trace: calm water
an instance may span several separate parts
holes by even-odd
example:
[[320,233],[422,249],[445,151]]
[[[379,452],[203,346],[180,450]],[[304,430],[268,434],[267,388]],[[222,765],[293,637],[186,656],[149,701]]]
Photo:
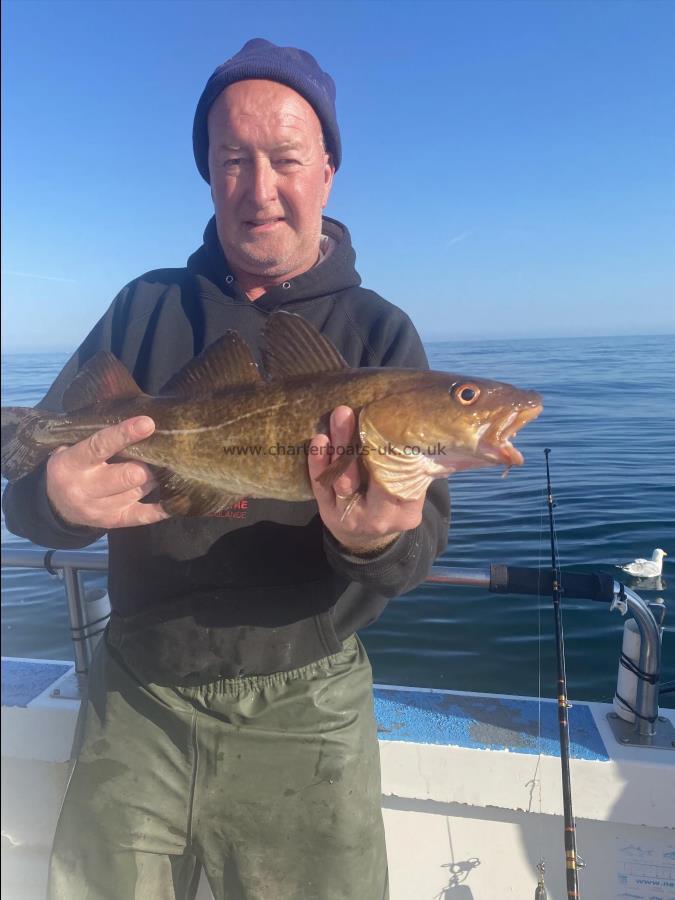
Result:
[[[560,554],[563,567],[616,573],[613,563],[649,556],[656,546],[668,551],[662,583],[645,585],[644,598],[664,597],[671,610],[664,639],[664,680],[675,679],[675,415],[675,336],[435,343],[427,346],[433,368],[501,379],[542,392],[546,411],[517,440],[527,463],[504,480],[496,470],[465,473],[451,479],[453,513],[449,544],[440,562],[453,566],[480,566],[495,562],[523,565],[548,564],[548,535],[545,517],[545,476],[543,447],[550,446]],[[370,653],[377,682],[537,695],[540,654],[543,693],[552,697],[555,672],[550,598],[495,597],[482,590],[425,586],[391,603],[385,615],[362,635]],[[8,569],[2,571],[3,655],[71,658],[62,584],[44,573]],[[600,604],[568,601],[564,613],[568,681],[572,698],[607,700],[613,695],[623,619]],[[22,354],[2,358],[2,405],[32,405],[40,399],[66,359],[64,354]],[[2,543],[23,543],[7,532],[2,521]],[[675,694],[662,697],[662,705],[675,706]],[[98,586],[101,580],[91,576],[87,583]]]

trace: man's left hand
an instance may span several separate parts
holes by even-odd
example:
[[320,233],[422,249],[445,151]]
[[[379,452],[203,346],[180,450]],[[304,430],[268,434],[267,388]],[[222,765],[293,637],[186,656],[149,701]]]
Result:
[[347,551],[359,555],[366,555],[378,552],[390,544],[403,532],[417,527],[422,519],[424,496],[417,500],[402,500],[393,496],[372,480],[368,482],[367,488],[352,505],[347,515],[343,515],[355,493],[364,489],[356,457],[330,487],[323,487],[316,479],[335,460],[351,449],[356,425],[355,414],[350,407],[340,406],[333,411],[330,421],[330,435],[315,435],[311,441],[308,459],[310,481],[324,525]]

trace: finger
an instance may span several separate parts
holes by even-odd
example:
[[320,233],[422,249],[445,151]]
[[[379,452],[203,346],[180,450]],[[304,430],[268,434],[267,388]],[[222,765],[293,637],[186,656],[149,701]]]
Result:
[[80,455],[85,464],[94,465],[107,460],[119,453],[132,444],[144,439],[155,431],[155,423],[149,416],[138,416],[102,429],[74,446],[74,450]]
[[414,499],[409,499],[401,498],[391,493],[373,478],[369,483],[369,494],[378,506],[389,506],[393,509],[398,509],[404,511],[409,510],[417,510],[423,507],[425,500],[426,492],[421,497]]
[[389,530],[403,532],[417,527],[422,519],[425,500],[425,495],[417,499],[408,500],[395,497],[372,479],[369,483],[367,498],[368,506],[373,510],[378,510]]
[[343,522],[347,520],[358,503],[362,502],[363,496],[361,493],[355,492],[349,497],[344,497],[341,495],[336,495],[336,501],[345,504],[340,515],[340,521]]
[[328,497],[332,491],[331,487],[325,488],[316,480],[331,463],[331,454],[329,453],[330,443],[329,435],[319,434],[313,437],[309,445],[308,462],[308,470],[311,483],[318,489],[322,497]]
[[147,503],[141,502],[149,494],[151,489],[139,487],[100,501],[93,515],[98,525],[107,529],[122,527],[129,527],[141,524],[149,524],[169,517],[160,502],[154,503]]
[[330,424],[331,439],[337,454],[350,452],[353,456],[353,461],[341,475],[334,481],[333,488],[337,497],[351,497],[359,488],[361,479],[356,459],[356,418],[353,410],[346,406],[339,406],[331,413]]
[[164,520],[170,518],[170,516],[159,503],[153,504],[133,503],[121,513],[120,518],[119,527],[132,527],[153,524]]
[[96,469],[90,478],[91,484],[91,496],[99,498],[118,496],[132,489],[143,488],[152,482],[156,487],[156,482],[151,468],[143,462],[134,462],[116,463],[109,464],[100,469]]
[[97,503],[100,508],[106,508],[119,509],[125,506],[139,501],[147,496],[158,487],[156,480],[151,478],[139,485],[125,491],[121,491],[115,494],[97,498]]
[[74,445],[60,445],[52,450],[50,456],[56,456],[61,453],[65,451],[72,451]]
[[330,418],[330,431],[335,443],[339,443],[345,445],[350,443],[353,439],[355,424],[355,415],[353,410],[349,406],[342,405],[335,408],[332,412]]

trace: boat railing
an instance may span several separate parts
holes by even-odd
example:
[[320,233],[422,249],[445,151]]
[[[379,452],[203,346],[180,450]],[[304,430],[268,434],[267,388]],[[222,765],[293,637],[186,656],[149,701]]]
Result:
[[[562,572],[562,593],[565,597],[603,602],[612,610],[618,609],[624,616],[628,611],[635,622],[640,636],[638,657],[632,661],[632,674],[636,682],[633,715],[624,717],[609,713],[610,723],[617,739],[623,743],[644,746],[663,746],[663,739],[656,739],[660,724],[667,724],[659,714],[659,681],[661,670],[661,637],[665,607],[662,602],[648,603],[633,591],[607,574]],[[74,650],[75,673],[83,678],[88,672],[96,637],[104,630],[109,610],[87,602],[92,594],[84,589],[82,572],[106,572],[108,568],[108,553],[104,550],[45,550],[34,547],[8,547],[2,546],[2,566],[41,569],[63,579]],[[550,595],[553,574],[548,570],[491,564],[477,569],[435,565],[427,579],[428,583],[481,588],[500,594]]]

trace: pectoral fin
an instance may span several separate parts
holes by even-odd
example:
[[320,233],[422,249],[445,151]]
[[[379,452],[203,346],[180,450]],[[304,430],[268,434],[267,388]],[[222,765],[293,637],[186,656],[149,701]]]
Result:
[[354,456],[341,455],[331,462],[325,470],[315,479],[322,487],[327,488],[331,487],[334,483],[347,469],[354,460]]
[[169,469],[152,467],[159,486],[160,502],[165,511],[171,515],[180,516],[204,516],[213,515],[233,505],[243,498],[239,496],[232,496],[224,494],[216,488],[204,482],[184,476]]

